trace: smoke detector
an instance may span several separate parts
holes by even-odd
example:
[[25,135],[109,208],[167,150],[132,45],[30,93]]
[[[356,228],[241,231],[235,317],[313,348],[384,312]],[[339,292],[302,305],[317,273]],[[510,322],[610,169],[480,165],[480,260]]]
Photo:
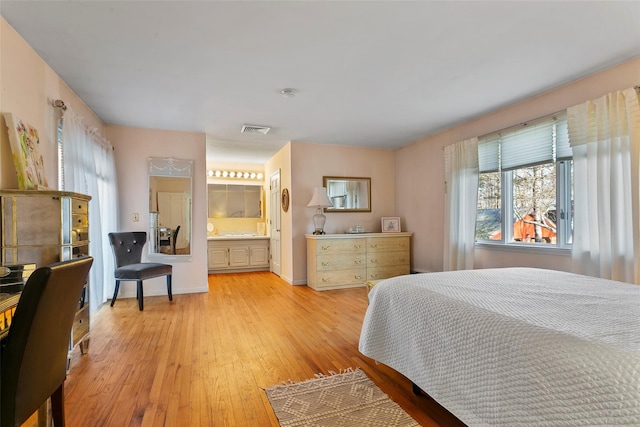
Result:
[[241,133],[246,134],[260,134],[265,135],[269,132],[271,128],[266,126],[254,125],[249,125],[247,124],[242,126],[242,128]]
[[295,89],[291,88],[286,88],[281,90],[281,95],[286,98],[291,98],[295,96],[297,92],[296,91]]

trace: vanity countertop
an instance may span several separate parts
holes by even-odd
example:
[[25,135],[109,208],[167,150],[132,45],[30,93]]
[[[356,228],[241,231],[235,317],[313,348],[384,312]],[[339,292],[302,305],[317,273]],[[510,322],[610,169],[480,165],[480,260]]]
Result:
[[209,236],[208,235],[207,240],[257,240],[268,239],[271,237],[267,236],[252,235],[248,233],[246,234],[231,234],[227,235]]

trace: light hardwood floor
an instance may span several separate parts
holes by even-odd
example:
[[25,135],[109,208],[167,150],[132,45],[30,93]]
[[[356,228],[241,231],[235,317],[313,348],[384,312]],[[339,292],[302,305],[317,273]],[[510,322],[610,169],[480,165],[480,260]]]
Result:
[[[413,395],[409,381],[398,373],[363,356],[357,349],[361,325],[367,305],[366,288],[318,292],[304,286],[291,286],[271,272],[209,275],[209,293],[176,295],[171,303],[164,297],[146,297],[144,312],[139,312],[135,299],[119,299],[112,309],[107,303],[93,318],[89,352],[83,356],[75,349],[69,376],[65,384],[67,426],[277,426],[278,422],[271,409],[263,389],[285,381],[300,381],[313,378],[314,374],[359,367],[386,393],[424,426],[463,425],[429,398]],[[26,424],[35,425],[34,417]]]

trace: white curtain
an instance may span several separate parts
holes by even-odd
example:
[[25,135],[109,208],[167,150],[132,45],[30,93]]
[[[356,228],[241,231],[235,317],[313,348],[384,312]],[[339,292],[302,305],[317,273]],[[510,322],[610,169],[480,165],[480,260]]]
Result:
[[107,235],[111,231],[117,231],[117,187],[113,146],[93,130],[84,125],[81,118],[68,108],[63,118],[62,135],[62,167],[63,171],[62,190],[76,192],[90,195],[92,198],[89,204],[89,219],[90,255],[95,258],[90,274],[90,311],[94,314],[111,295],[114,267],[113,257]]
[[478,138],[472,138],[444,147],[445,169],[445,237],[444,271],[467,269],[472,269],[474,260],[475,231],[479,174],[478,157]]
[[573,249],[574,271],[588,275],[639,284],[638,269],[640,250],[640,185],[639,176],[640,154],[640,108],[637,90],[630,88],[567,109],[569,137],[573,152],[574,166],[574,228]]

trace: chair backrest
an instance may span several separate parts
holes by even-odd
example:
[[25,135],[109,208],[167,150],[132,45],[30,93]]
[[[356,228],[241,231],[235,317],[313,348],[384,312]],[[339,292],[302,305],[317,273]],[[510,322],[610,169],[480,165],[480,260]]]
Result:
[[141,263],[142,251],[147,239],[147,236],[146,232],[113,232],[108,234],[109,239],[113,252],[115,260],[116,268],[132,264]]
[[172,253],[175,254],[176,254],[176,244],[178,236],[179,231],[181,226],[179,225],[178,225],[173,234],[172,241]]
[[0,425],[19,425],[31,416],[64,381],[66,377],[67,361],[72,326],[79,303],[80,295],[93,261],[93,257],[84,257],[50,265],[36,269],[30,276],[24,287],[11,324],[7,338],[3,341],[0,351],[1,366],[0,405]]

